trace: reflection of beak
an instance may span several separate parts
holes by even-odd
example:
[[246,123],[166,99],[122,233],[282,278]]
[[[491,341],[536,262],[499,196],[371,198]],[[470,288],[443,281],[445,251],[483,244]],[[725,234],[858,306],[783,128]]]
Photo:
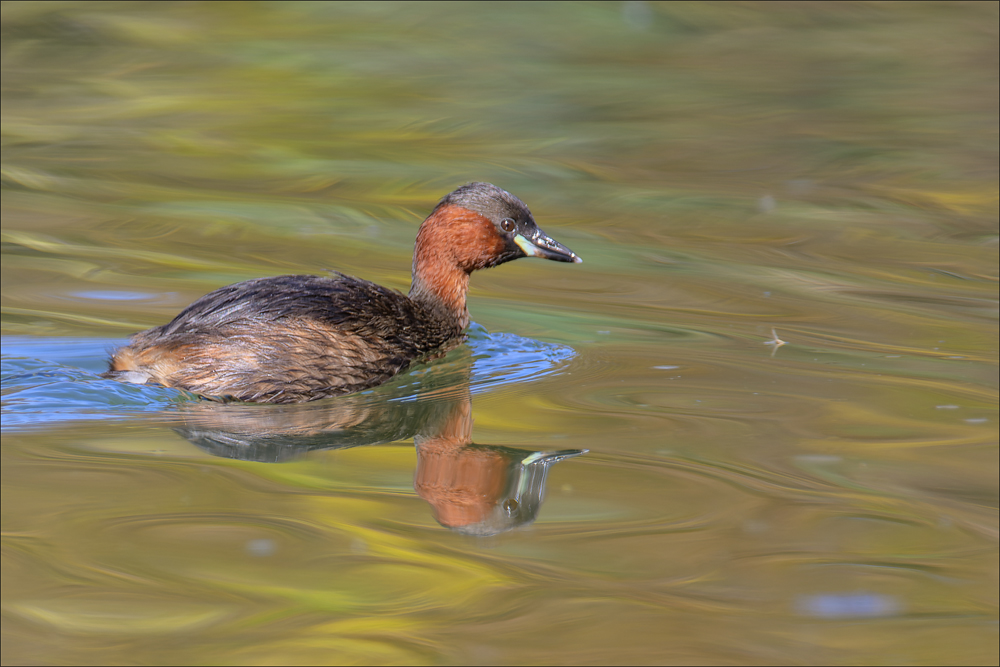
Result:
[[536,228],[533,235],[529,236],[518,234],[513,238],[516,245],[523,251],[525,255],[558,261],[577,263],[581,263],[582,259],[568,248],[553,239],[540,230]]
[[544,499],[548,471],[551,464],[586,453],[590,450],[571,449],[545,452],[533,452],[523,459],[515,466],[513,484],[509,485],[509,497],[501,504],[505,514],[517,524],[533,521]]
[[521,464],[526,466],[535,463],[541,462],[547,464],[553,463],[590,452],[584,448],[584,450],[571,449],[569,450],[564,450],[544,452],[533,452],[522,460]]

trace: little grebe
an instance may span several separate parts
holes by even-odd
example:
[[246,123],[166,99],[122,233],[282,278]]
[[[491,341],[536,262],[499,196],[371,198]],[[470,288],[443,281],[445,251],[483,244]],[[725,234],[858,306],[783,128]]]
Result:
[[524,202],[492,184],[479,182],[460,187],[442,199],[420,227],[416,239],[409,296],[341,273],[336,277],[290,275],[250,280],[218,289],[195,301],[167,324],[133,335],[128,346],[115,350],[105,376],[141,384],[151,383],[180,388],[202,395],[263,403],[296,403],[356,392],[381,384],[409,366],[411,362],[460,337],[469,322],[466,300],[470,272],[527,256],[579,263],[579,256],[541,232]]

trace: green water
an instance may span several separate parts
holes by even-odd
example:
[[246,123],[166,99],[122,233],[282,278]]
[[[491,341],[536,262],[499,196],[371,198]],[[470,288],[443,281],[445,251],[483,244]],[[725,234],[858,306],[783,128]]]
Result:
[[[2,20],[3,663],[415,663],[428,664],[563,663],[997,663],[998,628],[998,4],[834,3],[285,4],[4,3]],[[488,180],[522,197],[543,229],[585,259],[581,266],[525,259],[473,276],[469,307],[475,324],[466,344],[366,395],[278,409],[206,403],[176,391],[101,380],[107,351],[218,286],[258,276],[338,270],[406,290],[416,227],[441,196],[469,180]],[[470,536],[440,488],[450,462],[509,480],[493,511],[520,488],[521,508]],[[531,451],[590,450],[548,466],[543,492],[528,493]]]

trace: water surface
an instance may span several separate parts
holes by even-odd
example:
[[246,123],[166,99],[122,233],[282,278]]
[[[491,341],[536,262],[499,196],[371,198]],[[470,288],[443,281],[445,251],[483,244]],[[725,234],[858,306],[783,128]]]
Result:
[[[5,4],[3,11],[3,388],[3,659],[5,663],[995,663],[998,636],[997,15],[996,4],[626,4]],[[406,290],[415,228],[440,197],[470,179],[492,181],[526,200],[542,228],[583,257],[581,266],[525,259],[472,277],[469,342],[364,395],[291,407],[216,405],[175,390],[124,385],[98,378],[109,350],[218,286],[263,275],[338,270]],[[477,496],[493,512],[519,488],[531,512],[468,535],[473,509],[441,481],[462,465],[509,481]],[[545,467],[544,492],[531,491],[531,452],[583,451]]]

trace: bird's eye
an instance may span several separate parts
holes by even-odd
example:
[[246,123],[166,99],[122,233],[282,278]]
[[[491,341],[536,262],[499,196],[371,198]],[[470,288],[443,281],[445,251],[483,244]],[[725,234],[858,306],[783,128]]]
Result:
[[518,506],[517,500],[513,498],[509,498],[503,502],[502,507],[505,512],[506,516],[512,516],[516,513]]
[[516,225],[514,220],[509,218],[504,218],[500,223],[502,230],[506,232],[512,232],[516,229]]

